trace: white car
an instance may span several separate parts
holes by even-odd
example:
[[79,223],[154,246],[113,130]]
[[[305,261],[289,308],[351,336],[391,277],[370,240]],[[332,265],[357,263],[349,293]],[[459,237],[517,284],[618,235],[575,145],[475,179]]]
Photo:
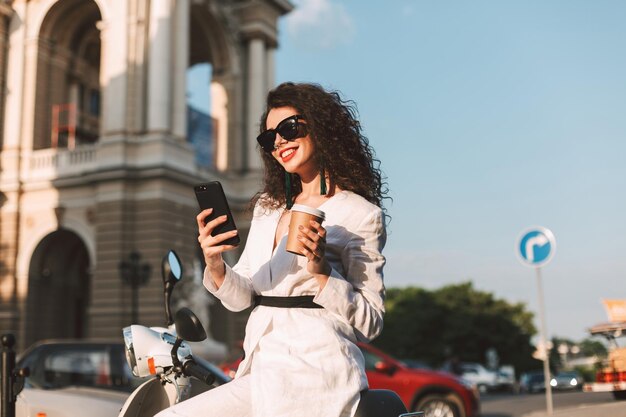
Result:
[[[17,368],[29,367],[30,374],[25,381],[24,388],[18,396],[16,404],[16,417],[117,417],[124,403],[132,391],[147,379],[134,377],[126,361],[124,342],[88,340],[49,340],[37,343],[26,350],[17,361]],[[216,386],[231,380],[216,367],[200,358],[196,358],[212,370],[216,377]],[[210,389],[206,385],[192,383],[192,394]]]
[[36,343],[24,352],[17,362],[17,368],[29,368],[29,375],[24,382],[24,388],[18,396],[16,403],[16,417],[75,417],[88,415],[95,417],[116,417],[128,396],[143,380],[133,376],[126,362],[123,342],[72,340],[50,340]]
[[460,366],[462,373],[461,377],[476,386],[481,393],[484,393],[497,387],[498,383],[498,377],[497,373],[489,370],[479,363],[462,363]]
[[502,365],[497,371],[497,390],[501,391],[510,392],[516,392],[517,388],[518,388],[516,383],[514,366],[509,365]]
[[46,390],[26,388],[19,394],[16,404],[16,417],[75,417],[88,415],[95,417],[117,417],[129,393],[124,392],[106,391],[81,387],[69,387],[53,390]]

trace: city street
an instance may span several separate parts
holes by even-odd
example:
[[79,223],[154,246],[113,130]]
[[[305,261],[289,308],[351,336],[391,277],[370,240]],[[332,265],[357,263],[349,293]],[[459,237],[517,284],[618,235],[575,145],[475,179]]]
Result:
[[[626,417],[626,401],[615,401],[610,393],[585,393],[581,392],[563,393],[553,393],[553,416],[560,417]],[[522,394],[518,395],[496,394],[489,394],[482,397],[482,417],[547,417],[545,394]]]

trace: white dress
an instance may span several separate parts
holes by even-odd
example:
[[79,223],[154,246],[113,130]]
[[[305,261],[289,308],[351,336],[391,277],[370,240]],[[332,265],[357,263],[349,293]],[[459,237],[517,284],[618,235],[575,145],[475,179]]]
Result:
[[383,268],[386,260],[381,253],[386,239],[384,217],[381,209],[353,192],[343,191],[331,197],[318,208],[327,214],[323,224],[327,231],[326,256],[332,268],[329,280],[321,292],[316,279],[307,272],[307,259],[285,251],[286,235],[282,237],[273,252],[272,247],[278,222],[283,210],[265,210],[256,206],[246,246],[239,261],[232,269],[226,266],[226,278],[220,288],[216,288],[209,274],[205,270],[204,285],[231,311],[240,311],[252,306],[255,295],[276,296],[314,295],[314,302],[324,307],[317,309],[258,306],[253,310],[247,323],[244,344],[245,358],[239,366],[236,379],[248,375],[251,397],[252,416],[267,417],[350,417],[354,415],[361,391],[367,387],[363,356],[354,342],[371,340],[380,334],[383,325],[384,303]]

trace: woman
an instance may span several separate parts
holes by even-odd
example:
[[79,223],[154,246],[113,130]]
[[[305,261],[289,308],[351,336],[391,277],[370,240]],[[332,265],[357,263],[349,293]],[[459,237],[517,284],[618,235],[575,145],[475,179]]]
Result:
[[[246,246],[237,265],[231,268],[223,262],[221,253],[235,248],[221,243],[237,233],[231,232],[211,237],[211,231],[224,220],[219,218],[205,224],[210,209],[198,214],[199,241],[206,261],[204,284],[229,310],[240,311],[256,304],[247,324],[244,345],[245,356],[233,381],[175,406],[160,415],[209,416],[264,416],[349,417],[355,414],[361,391],[367,388],[363,357],[355,342],[374,339],[382,331],[384,308],[383,268],[385,260],[381,252],[385,243],[385,216],[382,208],[383,184],[371,150],[351,107],[334,92],[327,92],[317,85],[284,83],[268,94],[266,111],[261,120],[262,131],[258,138],[265,164],[265,182],[263,191],[256,196],[253,219]],[[327,215],[322,225],[314,221],[300,230],[299,238],[304,247],[301,256],[285,251],[285,243],[291,214],[290,209],[294,203],[319,208]]]

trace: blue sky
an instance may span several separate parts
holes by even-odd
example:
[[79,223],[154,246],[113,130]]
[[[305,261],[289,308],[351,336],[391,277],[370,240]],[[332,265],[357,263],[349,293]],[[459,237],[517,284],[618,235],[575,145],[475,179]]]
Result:
[[607,319],[600,298],[626,298],[626,24],[626,1],[503,1],[451,1],[295,0],[296,9],[280,21],[280,46],[276,56],[277,81],[311,81],[339,91],[357,103],[362,123],[386,174],[393,201],[387,204],[391,219],[387,248],[386,285],[434,287],[471,280],[477,288],[513,302],[523,301],[533,313],[538,311],[535,271],[519,263],[515,246],[522,230],[538,224],[553,230],[558,245],[555,257],[542,271],[548,334],[578,340],[587,336],[585,328]]

